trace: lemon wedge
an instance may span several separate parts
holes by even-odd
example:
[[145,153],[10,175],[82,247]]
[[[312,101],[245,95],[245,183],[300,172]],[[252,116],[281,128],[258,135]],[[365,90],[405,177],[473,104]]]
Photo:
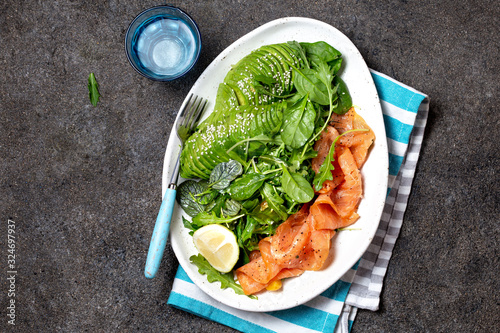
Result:
[[224,273],[230,272],[233,268],[238,260],[239,256],[239,248],[235,234],[227,228],[221,225],[215,224],[207,225],[195,231],[193,237],[194,245],[203,257],[218,271]]

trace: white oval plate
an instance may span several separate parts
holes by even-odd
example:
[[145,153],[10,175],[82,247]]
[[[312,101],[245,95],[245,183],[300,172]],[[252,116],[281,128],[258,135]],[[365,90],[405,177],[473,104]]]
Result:
[[[282,288],[279,292],[265,292],[258,295],[258,300],[235,294],[231,289],[221,290],[220,283],[209,283],[204,275],[199,274],[196,266],[190,263],[189,257],[197,253],[187,229],[183,226],[181,218],[183,211],[178,205],[174,211],[170,232],[171,244],[180,264],[196,285],[213,298],[229,306],[244,310],[260,312],[286,309],[305,303],[320,294],[342,277],[359,259],[371,243],[379,222],[386,197],[388,173],[388,155],[385,131],[380,103],[371,75],[359,51],[347,37],[335,28],[323,22],[311,19],[289,17],[270,22],[252,31],[235,42],[226,49],[209,65],[196,82],[188,95],[192,93],[208,99],[209,103],[204,118],[213,110],[217,89],[232,65],[255,49],[263,45],[291,41],[308,42],[325,41],[340,51],[344,58],[341,76],[346,83],[351,94],[354,105],[358,107],[358,112],[375,132],[376,138],[374,146],[362,170],[364,185],[364,197],[361,202],[358,211],[360,218],[352,227],[357,230],[339,232],[332,240],[332,249],[325,268],[317,272],[307,271],[302,276],[285,280]],[[178,152],[180,143],[175,132],[175,125],[170,135],[164,162],[162,188],[164,194],[175,164],[174,154]]]

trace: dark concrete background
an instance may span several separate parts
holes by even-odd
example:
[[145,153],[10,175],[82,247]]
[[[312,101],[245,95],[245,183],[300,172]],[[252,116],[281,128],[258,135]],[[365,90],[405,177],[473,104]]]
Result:
[[[151,82],[135,73],[128,63],[123,48],[125,29],[137,13],[161,1],[23,1],[5,0],[0,3],[0,213],[0,287],[0,331],[5,331],[7,298],[7,219],[15,220],[17,230],[16,326],[7,331],[118,332],[233,332],[229,328],[166,306],[177,262],[169,247],[157,278],[151,281],[142,276],[146,253],[160,201],[163,155],[178,106],[205,67],[232,42],[267,21],[288,16],[304,16],[322,20],[338,28],[355,43],[371,68],[387,74],[431,96],[428,126],[405,220],[385,281],[380,311],[359,311],[352,332],[499,332],[499,166],[499,25],[500,11],[497,1],[260,1],[171,1],[191,14],[198,23],[204,39],[201,60],[187,77],[172,83]],[[102,96],[97,107],[90,106],[86,81],[90,72],[95,72]]]

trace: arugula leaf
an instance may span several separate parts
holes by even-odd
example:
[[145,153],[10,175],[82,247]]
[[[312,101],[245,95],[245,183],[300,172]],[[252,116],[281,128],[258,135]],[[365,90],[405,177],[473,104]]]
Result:
[[258,221],[250,216],[248,216],[246,220],[246,223],[240,223],[239,226],[243,226],[243,227],[240,231],[238,239],[238,241],[242,243],[239,244],[243,245],[246,242],[251,239],[251,238],[254,233],[254,231],[258,225]]
[[184,227],[191,231],[188,233],[192,236],[196,230],[200,228],[200,226],[197,226],[193,224],[187,219],[182,216],[182,219]]
[[246,214],[243,214],[231,217],[217,217],[215,213],[213,212],[209,213],[205,212],[201,212],[192,219],[192,223],[197,226],[203,226],[211,224],[225,224],[233,222],[244,216]]
[[261,155],[260,157],[259,155],[259,160],[262,161],[266,163],[270,163],[279,164],[279,165],[284,164],[288,166],[288,162],[285,160],[281,158],[271,155]]
[[305,144],[314,131],[314,123],[316,116],[316,112],[312,104],[308,99],[308,94],[300,100],[284,111],[283,117],[281,137],[284,143],[293,148],[300,148]]
[[278,144],[281,143],[281,142],[279,138],[272,138],[264,134],[260,135],[242,140],[236,143],[226,151],[228,154],[234,149],[244,143],[255,141],[263,143],[274,143]]
[[239,247],[244,251],[240,251],[243,255],[243,264],[250,262],[249,255],[250,252],[258,249],[259,237],[255,231],[260,222],[250,216],[247,215],[246,222],[242,220],[241,222],[237,224],[236,231],[238,243]]
[[260,202],[258,198],[254,198],[256,199],[242,201],[241,204],[242,204],[242,208],[247,212],[251,211],[257,206],[258,206]]
[[240,201],[248,199],[262,186],[265,180],[271,177],[263,174],[257,173],[247,173],[242,176],[234,181],[228,188],[228,192],[233,199]]
[[317,65],[316,70],[316,74],[319,80],[324,84],[327,89],[327,92],[329,96],[329,102],[330,104],[331,96],[333,93],[332,88],[333,74],[331,69],[325,62],[321,62]]
[[259,228],[254,232],[261,234],[268,235],[272,235],[279,224],[277,221],[280,221],[280,217],[277,212],[270,207],[267,202],[263,202],[262,204],[255,207],[253,211],[248,214],[247,219],[249,216],[255,219],[259,222]]
[[209,186],[217,190],[221,190],[227,188],[232,180],[233,180],[243,172],[243,168],[241,164],[237,161],[233,160],[229,160],[228,162],[222,162],[215,166],[210,175]]
[[220,217],[222,212],[222,208],[223,208],[227,199],[229,199],[229,195],[225,194],[223,194],[218,196],[215,200],[208,204],[205,208],[205,212],[209,212],[210,213],[212,212],[216,214],[216,216]]
[[98,88],[98,84],[95,77],[94,73],[90,73],[88,80],[88,84],[89,96],[91,102],[93,106],[97,106],[98,101],[99,101],[100,94]]
[[308,146],[309,150],[308,148],[302,155],[298,149],[294,149],[291,154],[289,158],[289,162],[291,166],[289,169],[292,172],[296,172],[300,167],[305,160],[307,160],[315,158],[318,154],[319,153],[310,146]]
[[210,203],[217,197],[219,193],[210,187],[207,181],[205,180],[200,180],[198,183],[200,187],[204,189],[204,191],[200,193],[198,193],[194,195],[196,200],[201,204],[206,205]]
[[[225,273],[221,273],[214,269],[202,255],[198,254],[199,255],[194,255],[189,258],[191,262],[198,267],[198,271],[200,274],[207,275],[207,280],[212,283],[217,281],[221,283],[221,289],[230,288],[234,290],[236,294],[241,295],[245,295],[241,285],[237,284],[233,276],[233,272]],[[257,299],[257,297],[253,295],[249,296],[252,299]]]
[[252,86],[257,93],[267,95],[279,99],[283,99],[294,95],[295,94],[284,95],[280,92],[276,91],[277,84],[278,82],[275,78],[263,75],[255,75]]
[[284,201],[279,195],[275,187],[268,183],[265,183],[263,187],[261,188],[261,192],[262,196],[269,207],[275,211],[280,217],[283,222],[288,216],[286,209],[283,205]]
[[345,132],[338,136],[334,139],[328,153],[320,167],[319,172],[315,176],[313,182],[314,188],[319,191],[323,187],[323,183],[327,180],[333,180],[332,171],[335,169],[332,163],[334,160],[334,156],[335,148],[336,144],[340,137],[344,135],[352,132],[365,131],[370,131],[367,129],[356,129],[350,130]]
[[[326,86],[327,87],[327,91],[329,98],[329,110],[325,120],[322,127],[313,136],[305,146],[302,155],[304,155],[307,148],[310,144],[311,146],[316,139],[325,129],[330,119],[332,114],[338,105],[332,104],[338,99],[337,92],[338,88],[338,84],[333,87],[333,89],[331,83]],[[331,78],[333,81],[333,76],[331,68],[327,65],[323,63],[319,65],[317,69],[318,71],[318,79],[322,82],[328,82]]]
[[314,191],[309,182],[299,174],[295,173],[290,173],[287,168],[283,168],[283,174],[281,179],[283,188],[286,194],[296,201],[300,203],[306,203],[312,200],[314,196]]

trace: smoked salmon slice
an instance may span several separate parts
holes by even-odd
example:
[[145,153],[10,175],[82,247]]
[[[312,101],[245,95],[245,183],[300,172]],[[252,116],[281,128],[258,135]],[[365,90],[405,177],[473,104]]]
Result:
[[337,123],[339,127],[336,127],[337,131],[341,134],[348,130],[357,129],[367,129],[368,131],[348,133],[339,138],[339,144],[346,147],[349,147],[356,161],[358,169],[362,169],[361,168],[367,158],[368,152],[375,139],[375,134],[367,124],[364,119],[355,112],[354,108],[351,108],[345,115],[341,116],[336,115],[336,120],[330,123]]
[[342,217],[348,217],[356,210],[362,195],[362,186],[361,175],[354,158],[350,150],[346,149],[338,158],[340,167],[344,175],[344,181],[336,190],[332,191],[331,195],[335,211]]

